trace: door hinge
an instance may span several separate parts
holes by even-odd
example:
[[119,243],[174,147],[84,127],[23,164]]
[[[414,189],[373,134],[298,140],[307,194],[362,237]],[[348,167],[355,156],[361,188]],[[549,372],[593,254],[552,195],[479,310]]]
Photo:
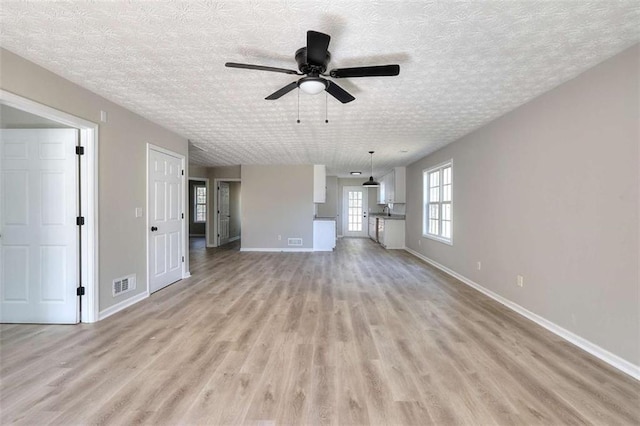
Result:
[[181,173],[184,177],[184,170],[182,170]]
[[182,262],[186,261],[185,260],[184,256],[182,256]]
[[78,218],[77,216],[76,222],[77,226],[81,226],[85,224],[85,218],[81,216],[79,216]]
[[76,154],[79,155],[84,155],[85,151],[83,146],[76,146],[75,149]]
[[217,234],[217,237],[220,237],[220,234]]
[[77,296],[84,296],[85,294],[85,287],[83,286],[79,286],[81,287],[77,287]]
[[182,213],[181,216],[182,219],[184,219],[184,213]]

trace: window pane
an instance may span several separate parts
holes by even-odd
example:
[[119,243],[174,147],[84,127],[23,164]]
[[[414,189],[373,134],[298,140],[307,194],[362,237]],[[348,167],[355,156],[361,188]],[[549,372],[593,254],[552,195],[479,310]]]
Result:
[[444,185],[443,188],[443,201],[451,201],[451,190],[452,186],[450,184],[448,185]]
[[435,220],[430,220],[429,225],[429,233],[431,234],[438,235],[438,227],[439,223],[437,219]]
[[439,217],[439,205],[435,204],[436,205],[433,204],[429,206],[429,219],[436,219],[436,221]]
[[444,185],[449,184],[451,184],[451,167],[446,167],[448,168],[443,169],[443,183]]
[[432,202],[436,202],[440,201],[440,192],[439,188],[431,188],[430,190],[429,201]]
[[451,238],[451,222],[449,221],[443,221],[442,224],[442,236],[446,238]]
[[442,204],[442,219],[448,221],[452,220],[451,219],[451,205],[449,204]]
[[439,186],[439,175],[440,175],[439,171],[435,171],[437,172],[432,172],[430,175],[430,187],[435,187]]

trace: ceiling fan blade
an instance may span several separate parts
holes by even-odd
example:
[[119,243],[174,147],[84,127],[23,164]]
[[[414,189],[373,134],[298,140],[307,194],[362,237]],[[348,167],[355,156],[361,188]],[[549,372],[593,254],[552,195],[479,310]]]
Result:
[[334,78],[368,77],[379,76],[395,76],[399,75],[400,69],[399,65],[395,64],[394,65],[372,66],[361,67],[345,68],[334,69],[330,71],[330,76]]
[[284,95],[288,93],[297,87],[297,81],[295,81],[291,83],[278,90],[267,97],[264,99],[269,100],[274,100],[278,99]]
[[335,83],[327,80],[327,86],[325,90],[334,97],[342,103],[347,103],[356,99],[354,97],[339,86]]
[[307,60],[308,64],[322,66],[326,62],[327,52],[330,40],[330,36],[326,34],[310,30],[307,33]]
[[238,63],[229,62],[225,63],[225,67],[236,68],[256,70],[276,72],[290,74],[299,75],[303,75],[296,71],[292,70],[274,67],[265,66],[249,64],[244,64]]

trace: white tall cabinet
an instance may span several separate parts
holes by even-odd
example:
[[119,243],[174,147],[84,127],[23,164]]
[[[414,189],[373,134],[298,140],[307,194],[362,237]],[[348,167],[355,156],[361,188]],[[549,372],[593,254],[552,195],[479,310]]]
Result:
[[314,165],[314,182],[313,203],[326,203],[326,165]]

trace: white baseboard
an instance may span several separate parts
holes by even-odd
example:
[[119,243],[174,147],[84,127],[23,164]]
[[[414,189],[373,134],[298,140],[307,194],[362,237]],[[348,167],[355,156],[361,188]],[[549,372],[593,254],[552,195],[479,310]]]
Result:
[[149,291],[144,292],[129,298],[122,301],[104,310],[99,312],[98,321],[102,320],[112,315],[149,297]]
[[429,258],[416,251],[409,248],[405,248],[406,251],[457,279],[463,283],[477,290],[526,318],[534,322],[569,342],[575,345],[617,369],[631,376],[637,380],[640,380],[640,366],[634,364],[616,355],[580,336],[540,316],[484,287]]
[[233,237],[228,240],[228,242],[232,242],[236,241],[240,239],[240,236],[235,236],[237,237]]
[[190,278],[191,276],[190,271],[188,271],[183,275],[183,279]]
[[205,234],[189,234],[189,237],[205,237]]
[[311,248],[241,248],[240,251],[245,252],[311,252],[314,250]]

